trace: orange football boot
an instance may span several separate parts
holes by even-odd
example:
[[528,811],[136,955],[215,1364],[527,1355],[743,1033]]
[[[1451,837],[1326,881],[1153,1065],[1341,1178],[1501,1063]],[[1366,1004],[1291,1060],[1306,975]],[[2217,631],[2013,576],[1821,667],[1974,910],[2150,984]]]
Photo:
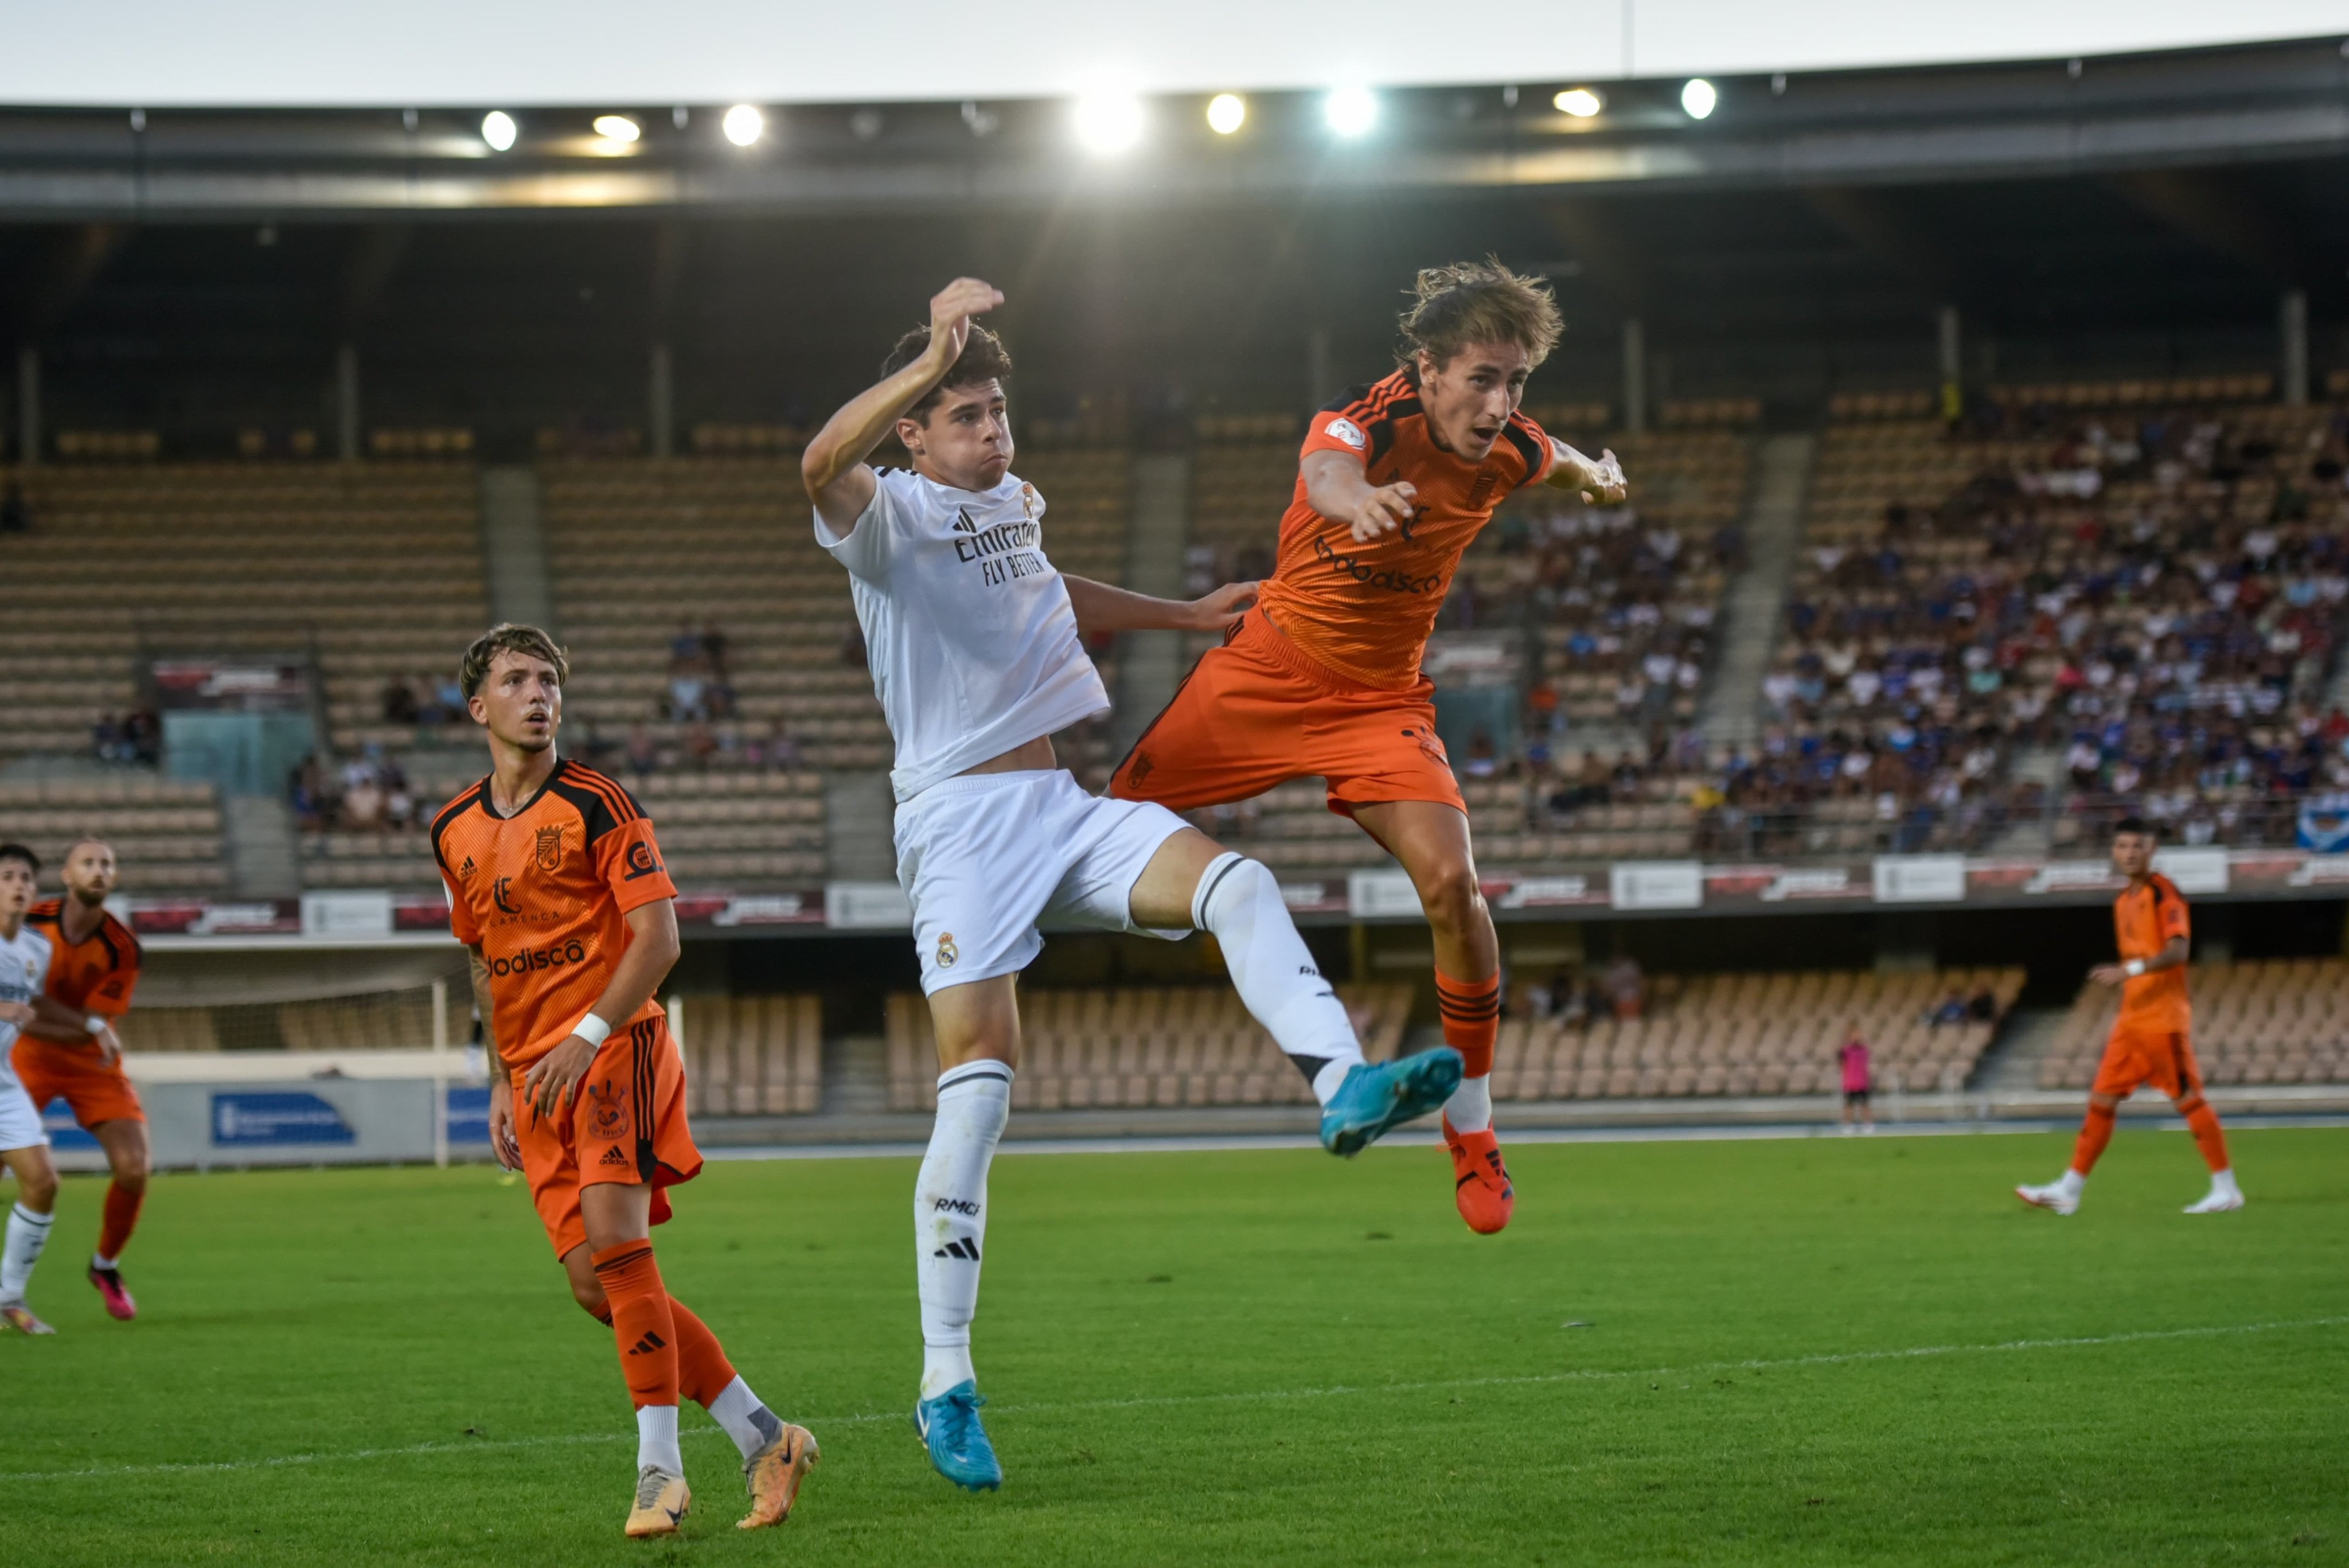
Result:
[[1446,1116],[1440,1124],[1455,1171],[1455,1203],[1469,1229],[1482,1235],[1498,1232],[1509,1223],[1514,1210],[1514,1189],[1493,1129],[1464,1135],[1454,1131]]

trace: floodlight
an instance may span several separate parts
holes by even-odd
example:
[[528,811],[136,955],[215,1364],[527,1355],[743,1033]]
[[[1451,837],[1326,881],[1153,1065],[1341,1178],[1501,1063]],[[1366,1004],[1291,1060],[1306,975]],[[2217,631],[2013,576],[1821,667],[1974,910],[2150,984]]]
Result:
[[1557,109],[1576,119],[1588,119],[1597,116],[1603,109],[1603,99],[1598,92],[1587,88],[1575,88],[1561,91],[1555,96],[1553,102]]
[[1324,100],[1324,118],[1330,130],[1340,137],[1356,138],[1367,133],[1375,124],[1379,114],[1378,99],[1367,88],[1348,86],[1330,92]]
[[638,140],[641,133],[637,123],[626,116],[612,114],[595,117],[592,126],[597,135],[614,142],[633,143]]
[[1210,129],[1217,134],[1228,136],[1237,131],[1245,123],[1247,112],[1247,101],[1237,94],[1223,93],[1214,97],[1206,107],[1206,119]]
[[728,140],[738,147],[750,147],[762,137],[765,123],[763,115],[758,108],[748,104],[738,104],[728,109],[722,119],[722,130]]
[[1714,111],[1718,99],[1717,90],[1709,80],[1701,78],[1689,79],[1681,92],[1681,104],[1685,113],[1694,119],[1703,120]]
[[1130,151],[1143,137],[1146,113],[1142,99],[1132,93],[1113,90],[1087,92],[1076,99],[1071,116],[1077,140],[1087,151],[1098,155],[1112,155]]
[[485,115],[481,125],[481,134],[486,145],[497,151],[508,151],[514,145],[518,136],[518,126],[513,118],[504,111],[492,110]]

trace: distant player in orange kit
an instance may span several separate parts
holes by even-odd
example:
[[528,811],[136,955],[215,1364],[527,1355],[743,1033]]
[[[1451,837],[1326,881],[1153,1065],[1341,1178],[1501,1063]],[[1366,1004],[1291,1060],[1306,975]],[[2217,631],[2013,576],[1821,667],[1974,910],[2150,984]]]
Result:
[[65,895],[34,904],[26,924],[48,939],[53,953],[43,993],[35,1002],[36,1017],[24,1030],[14,1049],[16,1073],[37,1108],[63,1099],[79,1126],[98,1140],[107,1156],[110,1175],[98,1241],[86,1273],[111,1317],[123,1322],[136,1318],[138,1307],[118,1265],[144,1206],[151,1154],[143,1107],[121,1061],[122,1046],[113,1023],[129,1011],[140,975],[142,950],[129,929],[104,906],[119,883],[117,858],[106,841],[87,837],[69,846],[61,871]]
[[2183,1212],[2198,1215],[2241,1209],[2245,1200],[2230,1166],[2220,1121],[2202,1094],[2202,1078],[2190,1044],[2190,1010],[2186,971],[2191,934],[2187,903],[2169,878],[2151,869],[2157,838],[2146,823],[2131,816],[2116,826],[2111,852],[2114,868],[2129,881],[2113,905],[2120,963],[2100,965],[2090,972],[2094,982],[2122,988],[2121,1007],[2092,1087],[2089,1106],[2069,1168],[2054,1183],[2015,1189],[2022,1200],[2067,1216],[2076,1211],[2085,1179],[2112,1137],[2118,1104],[2138,1087],[2151,1083],[2175,1102],[2212,1173],[2210,1191]]
[[1541,482],[1607,504],[1625,499],[1625,479],[1611,452],[1593,461],[1552,438],[1518,409],[1528,376],[1554,348],[1564,327],[1547,287],[1491,261],[1426,269],[1416,279],[1416,303],[1403,317],[1402,366],[1377,384],[1351,390],[1312,420],[1292,501],[1280,524],[1278,563],[1257,604],[1222,646],[1207,652],[1112,776],[1111,794],[1183,810],[1250,798],[1292,778],[1323,776],[1330,810],[1349,816],[1394,856],[1412,877],[1434,937],[1436,984],[1446,1043],[1463,1053],[1466,1072],[1443,1118],[1461,1214],[1473,1230],[1490,1234],[1508,1223],[1515,1196],[1492,1126],[1489,1077],[1501,1007],[1499,946],[1475,865],[1464,799],[1435,728],[1433,683],[1420,673],[1424,647],[1463,554],[1501,504],[1518,489]]

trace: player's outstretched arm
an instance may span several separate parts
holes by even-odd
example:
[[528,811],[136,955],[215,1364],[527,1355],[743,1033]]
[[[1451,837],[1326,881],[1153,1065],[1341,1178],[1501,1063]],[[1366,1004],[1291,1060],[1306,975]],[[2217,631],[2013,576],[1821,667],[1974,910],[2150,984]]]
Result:
[[[678,959],[680,948],[673,899],[663,897],[626,912],[632,938],[602,996],[588,1011],[612,1029],[629,1019],[649,1001]],[[593,1061],[598,1045],[574,1033],[533,1064],[524,1079],[522,1094],[542,1116],[569,1106]]]
[[78,1012],[49,995],[36,996],[30,1004],[32,1016],[24,1025],[22,1033],[33,1038],[75,1045],[95,1043],[108,1064],[119,1060],[122,1051],[119,1039],[110,1023],[101,1014]]
[[1587,503],[1608,505],[1621,504],[1628,496],[1628,484],[1619,461],[1611,451],[1603,449],[1599,459],[1588,458],[1566,443],[1552,438],[1553,463],[1543,483],[1558,488],[1580,492]]
[[1163,630],[1225,632],[1257,601],[1257,585],[1254,582],[1228,584],[1196,600],[1178,601],[1147,596],[1063,573],[1063,578],[1081,633],[1087,635],[1140,630]]
[[899,419],[944,379],[965,346],[972,319],[1002,305],[1002,293],[980,280],[967,277],[955,280],[931,300],[930,337],[923,357],[865,390],[836,411],[804,450],[802,481],[815,508],[836,531],[847,532],[871,503],[876,482],[864,462]]
[[1371,485],[1361,458],[1330,449],[1308,452],[1299,462],[1309,502],[1325,520],[1349,525],[1353,541],[1365,544],[1398,529],[1413,516],[1416,489],[1402,482],[1382,486]]

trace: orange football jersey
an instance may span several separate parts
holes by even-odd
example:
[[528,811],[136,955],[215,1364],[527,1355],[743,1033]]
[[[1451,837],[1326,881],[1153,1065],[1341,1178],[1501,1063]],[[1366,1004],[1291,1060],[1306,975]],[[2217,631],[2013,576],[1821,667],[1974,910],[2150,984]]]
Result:
[[[562,1042],[603,993],[632,937],[624,916],[636,908],[675,895],[648,819],[625,787],[593,769],[564,758],[536,795],[509,818],[492,813],[487,779],[445,806],[431,826],[435,855],[449,892],[452,929],[460,940],[479,949],[489,971],[493,1013],[489,1027],[508,1068],[521,1068]],[[609,1020],[615,1030],[662,1014],[651,1001],[627,1020]]]
[[111,913],[101,911],[98,922],[88,937],[79,943],[69,943],[64,930],[64,899],[49,898],[32,905],[25,923],[39,930],[51,942],[52,955],[44,992],[83,1016],[94,1013],[118,1018],[129,1012],[140,971],[143,952],[129,929]]
[[[2190,936],[2188,903],[2167,877],[2154,872],[2143,887],[2127,888],[2115,899],[2114,911],[2117,948],[2122,961],[2153,959],[2172,939]],[[2159,1032],[2183,1032],[2191,1025],[2186,968],[2180,965],[2125,981],[2118,1025]]]
[[1262,587],[1260,602],[1273,623],[1319,664],[1366,687],[1401,691],[1417,683],[1423,648],[1464,552],[1506,497],[1549,474],[1554,452],[1547,433],[1522,412],[1513,413],[1483,462],[1471,462],[1434,444],[1412,373],[1400,369],[1372,386],[1354,389],[1315,417],[1299,455],[1331,450],[1360,457],[1373,486],[1405,482],[1415,487],[1414,516],[1401,528],[1367,544],[1354,543],[1349,524],[1326,520],[1312,507],[1301,472],[1281,524],[1276,572]]

